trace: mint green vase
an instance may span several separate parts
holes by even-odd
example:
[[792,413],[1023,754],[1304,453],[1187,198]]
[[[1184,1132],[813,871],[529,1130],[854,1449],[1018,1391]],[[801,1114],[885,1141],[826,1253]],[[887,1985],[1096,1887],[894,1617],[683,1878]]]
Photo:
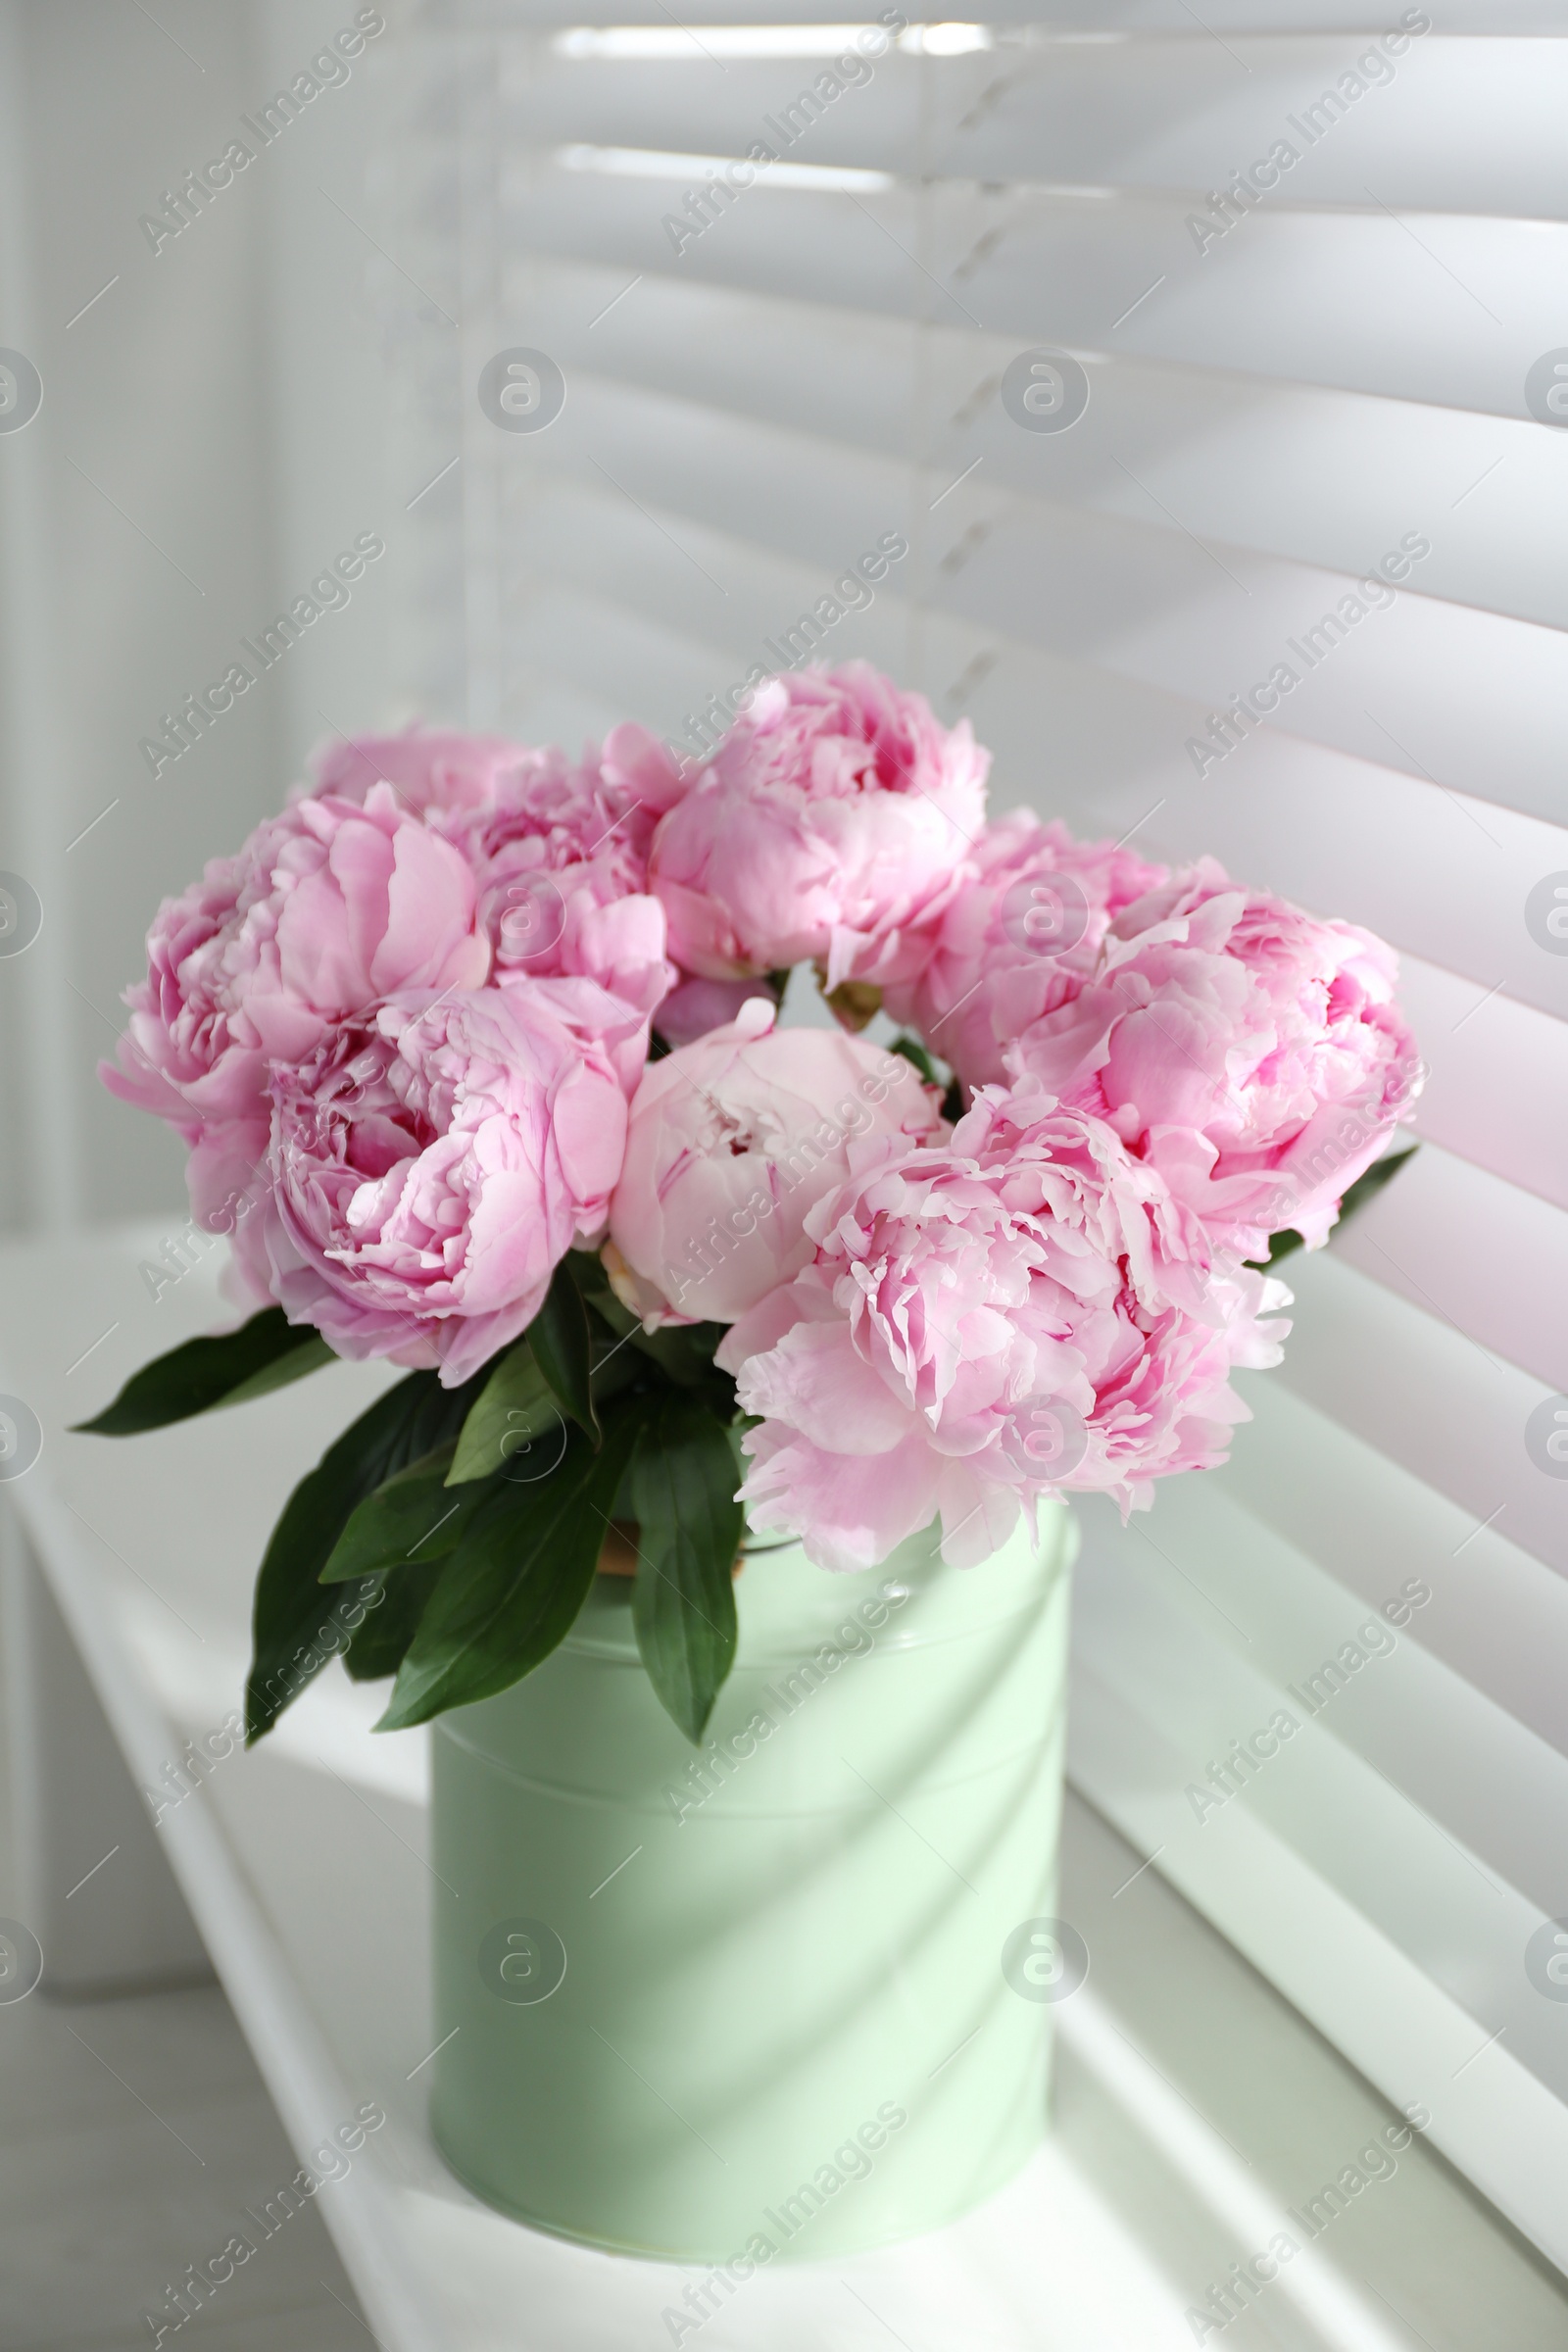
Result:
[[1002,2184],[1036,2148],[1047,2120],[1052,1983],[1071,1961],[1052,1939],[1061,1790],[1068,1570],[1076,1533],[1064,1507],[1044,1505],[1040,1548],[1023,1533],[975,1570],[944,1568],[927,1533],[867,1575],[828,1576],[792,1545],[751,1557],[738,1581],[739,1652],[699,1752],[662,1713],[637,1656],[626,1579],[599,1577],[571,1636],[536,1673],[502,1695],[437,1720],[433,1734],[435,1913],[434,2134],[453,2169],[485,2201],[539,2228],[624,2252],[729,2266],[736,2278],[763,2260],[833,2257],[945,2225]]

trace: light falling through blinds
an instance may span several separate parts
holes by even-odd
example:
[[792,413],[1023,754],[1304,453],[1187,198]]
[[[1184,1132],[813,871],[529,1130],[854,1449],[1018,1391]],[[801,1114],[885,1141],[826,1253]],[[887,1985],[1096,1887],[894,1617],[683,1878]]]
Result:
[[[382,168],[403,479],[438,482],[412,510],[400,664],[426,712],[569,743],[631,713],[697,749],[749,670],[794,657],[875,660],[995,747],[993,807],[1022,802],[1173,860],[1211,851],[1238,874],[1389,936],[1429,1067],[1417,1158],[1327,1253],[1292,1259],[1298,1321],[1283,1369],[1242,1381],[1255,1414],[1225,1473],[1173,1484],[1129,1530],[1091,1507],[1078,1591],[1073,1769],[1080,1788],[1397,2103],[1424,2101],[1437,2141],[1549,2252],[1568,2263],[1568,809],[1563,758],[1568,281],[1561,169],[1568,49],[1527,6],[1317,7],[1134,5],[964,24],[748,23],[454,5],[420,12],[402,34],[400,132]],[[558,369],[564,404],[543,430],[527,420],[556,378],[494,370],[519,351]]]

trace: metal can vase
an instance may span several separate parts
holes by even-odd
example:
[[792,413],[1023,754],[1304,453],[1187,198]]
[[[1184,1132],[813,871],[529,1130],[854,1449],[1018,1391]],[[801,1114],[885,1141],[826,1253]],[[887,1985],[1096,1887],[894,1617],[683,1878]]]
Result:
[[981,1567],[945,1568],[927,1532],[868,1574],[825,1575],[793,1544],[752,1556],[738,1580],[739,1651],[701,1748],[691,1747],[660,1707],[637,1656],[628,1581],[600,1576],[569,1638],[531,1677],[498,1696],[437,1720],[433,1737],[433,1866],[454,1895],[436,1894],[434,2134],[451,2167],[484,2200],[539,2228],[605,2248],[707,2264],[830,2257],[939,2228],[990,2194],[1027,2160],[1046,2127],[1053,1993],[1073,1959],[1054,1935],[1072,1522],[1063,1506],[1043,1505],[1039,1543],[1023,1530]]

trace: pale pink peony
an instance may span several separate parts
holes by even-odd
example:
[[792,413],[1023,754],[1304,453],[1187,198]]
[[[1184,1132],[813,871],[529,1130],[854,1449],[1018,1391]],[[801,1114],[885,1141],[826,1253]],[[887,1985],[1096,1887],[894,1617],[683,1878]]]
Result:
[[970,1088],[1005,1078],[1004,1048],[1031,1024],[1078,994],[1093,971],[1110,924],[1124,907],[1166,880],[1166,869],[1110,841],[1076,842],[1059,821],[1046,822],[1022,808],[989,825],[974,847],[974,875],[961,886],[935,931],[929,958],[912,981],[887,991],[887,1010],[913,1027]]
[[1058,1103],[1029,1079],[1012,1090],[985,1089],[945,1149],[856,1148],[854,1174],[808,1218],[816,1255],[795,1279],[737,1319],[715,1359],[737,1377],[741,1408],[763,1418],[743,1442],[754,1467],[742,1490],[752,1528],[798,1538],[818,1566],[864,1570],[940,1515],[945,1558],[961,1567],[989,1558],[1041,1497],[1079,1489],[1106,1491],[1126,1509],[1148,1505],[1153,1480],[1223,1460],[1232,1424],[1250,1416],[1228,1382],[1233,1366],[1275,1363],[1286,1326],[1259,1323],[1259,1314],[1289,1301],[1284,1286],[1212,1251],[1202,1226],[1101,1121]]
[[529,747],[504,738],[412,729],[400,735],[341,741],[317,753],[317,772],[352,798],[386,778],[402,803],[461,851],[474,870],[481,926],[492,947],[495,976],[589,976],[651,1012],[678,976],[665,958],[663,909],[647,893],[646,862],[654,826],[686,783],[664,746],[641,726],[626,724],[613,729],[602,751],[589,744],[577,764],[557,747]]
[[306,1061],[274,1072],[270,1196],[238,1236],[251,1277],[282,1305],[291,1322],[315,1324],[339,1354],[440,1368],[443,1384],[457,1386],[528,1326],[542,1303],[554,1267],[574,1243],[598,1239],[620,1169],[626,1131],[626,1092],[615,1066],[618,1050],[642,1031],[642,1016],[590,979],[514,980],[469,993],[400,995],[361,1022],[346,1023]]
[[[389,782],[409,809],[431,816],[481,809],[501,800],[509,784],[558,776],[568,767],[564,755],[556,747],[533,747],[505,737],[427,729],[416,725],[396,734],[341,738],[318,745],[311,763],[314,792],[362,801],[377,781]],[[642,725],[629,721],[613,727],[601,748],[585,747],[581,771],[595,773],[614,802],[613,813],[633,810],[625,835],[644,857],[656,822],[689,787],[688,762],[677,761],[664,744]]]
[[475,889],[466,859],[402,808],[390,785],[372,785],[362,805],[340,798],[302,798],[255,830],[236,858],[211,861],[201,881],[163,906],[148,937],[149,976],[125,993],[131,1017],[120,1050],[121,1069],[105,1064],[102,1075],[116,1095],[172,1120],[194,1149],[187,1176],[198,1219],[219,1226],[232,1221],[236,1172],[255,1167],[266,1147],[270,1111],[269,1077],[271,1064],[307,1056],[338,1023],[399,989],[477,988],[487,974],[490,949],[475,929]]
[[667,907],[671,953],[682,967],[710,978],[740,978],[814,959],[824,966],[829,989],[851,976],[878,984],[911,974],[925,956],[931,928],[959,884],[973,839],[982,829],[988,754],[974,743],[966,720],[951,730],[939,724],[922,696],[900,691],[865,662],[852,662],[833,670],[808,668],[765,681],[655,835],[650,865],[653,886]]
[[537,754],[496,782],[493,798],[479,807],[436,813],[430,821],[464,854],[474,871],[480,921],[492,945],[495,977],[504,983],[513,975],[591,977],[650,1014],[678,978],[666,956],[663,907],[647,890],[646,852],[654,821],[619,772],[591,756],[575,766],[554,749]]
[[[621,722],[607,735],[596,759],[605,785],[634,808],[633,840],[645,853],[658,822],[691,788],[698,764],[686,755],[677,760],[668,746],[638,722]],[[591,764],[595,757],[589,749],[584,758]]]
[[945,1132],[931,1098],[906,1060],[830,1030],[774,1029],[771,1002],[752,1000],[733,1022],[649,1065],[632,1103],[624,1168],[612,1207],[609,1264],[621,1297],[649,1321],[731,1320],[801,1268],[812,1254],[805,1220],[815,1201],[845,1179],[855,1139],[873,1136],[905,1146]]
[[494,798],[501,779],[547,756],[508,738],[413,727],[396,734],[341,738],[321,744],[312,758],[313,793],[364,802],[378,781],[391,786],[406,809],[417,813],[483,807]]
[[1008,1063],[1036,1073],[1049,1089],[1105,1117],[1134,1152],[1160,1169],[1175,1194],[1202,1216],[1219,1242],[1249,1257],[1262,1256],[1270,1234],[1288,1226],[1315,1247],[1325,1241],[1345,1191],[1380,1152],[1414,1102],[1422,1074],[1413,1040],[1395,1003],[1396,961],[1387,945],[1352,924],[1319,920],[1268,894],[1247,891],[1206,858],[1128,907],[1113,921],[1096,976],[1078,994],[1022,1029]]

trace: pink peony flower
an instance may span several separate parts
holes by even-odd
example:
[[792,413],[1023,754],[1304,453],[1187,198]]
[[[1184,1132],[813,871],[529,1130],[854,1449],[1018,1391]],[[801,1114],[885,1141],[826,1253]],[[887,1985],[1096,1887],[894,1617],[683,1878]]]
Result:
[[[566,769],[565,757],[556,747],[534,748],[507,738],[411,727],[400,733],[336,739],[319,745],[311,761],[315,792],[362,801],[376,781],[390,782],[406,807],[424,815],[481,809],[499,801],[509,781],[558,775]],[[587,746],[581,767],[599,774],[617,810],[636,810],[625,835],[644,857],[657,819],[688,789],[687,768],[645,727],[628,721],[612,729],[599,752]]]
[[642,724],[622,721],[606,736],[597,760],[607,786],[624,797],[637,811],[633,840],[645,853],[658,821],[690,790],[696,763],[684,755],[678,761],[668,747]]
[[810,668],[766,680],[658,830],[649,862],[653,886],[666,906],[673,957],[690,971],[711,978],[745,977],[813,958],[824,965],[829,989],[850,976],[880,984],[914,972],[925,953],[929,931],[953,896],[983,819],[988,754],[974,744],[967,721],[951,730],[939,724],[922,696],[902,692],[862,662],[831,670]]
[[1049,1089],[1107,1118],[1130,1148],[1160,1170],[1176,1195],[1203,1217],[1219,1242],[1247,1256],[1262,1256],[1271,1232],[1291,1226],[1313,1247],[1325,1241],[1344,1192],[1379,1152],[1413,1103],[1422,1075],[1413,1040],[1394,1001],[1396,961],[1385,944],[1352,924],[1319,920],[1267,894],[1234,885],[1215,861],[1204,858],[1115,916],[1094,980],[1022,1029],[1008,1062],[1037,1074]]
[[125,993],[131,1017],[120,1050],[121,1068],[105,1064],[102,1075],[116,1095],[172,1120],[194,1149],[188,1176],[197,1218],[216,1223],[232,1212],[234,1171],[255,1166],[265,1150],[270,1120],[269,1073],[272,1063],[305,1057],[342,1020],[399,989],[478,987],[490,963],[489,947],[475,929],[475,886],[465,858],[402,808],[390,785],[372,785],[361,806],[340,798],[303,798],[256,829],[236,858],[212,860],[200,882],[163,906],[148,937],[149,976]]
[[311,760],[314,793],[364,802],[378,781],[393,787],[404,809],[416,813],[482,807],[494,798],[500,780],[545,756],[526,746],[501,737],[411,727],[399,734],[339,738],[320,745]]
[[1212,1251],[1203,1227],[1100,1120],[1054,1102],[1036,1081],[983,1091],[945,1148],[856,1147],[851,1178],[807,1219],[816,1254],[798,1276],[737,1319],[715,1359],[736,1376],[742,1409],[763,1417],[743,1443],[754,1466],[741,1492],[754,1529],[797,1537],[817,1565],[846,1571],[868,1568],[940,1514],[944,1558],[960,1567],[988,1558],[1042,1496],[1083,1488],[1109,1492],[1127,1509],[1148,1505],[1153,1480],[1223,1460],[1231,1425],[1250,1416],[1228,1382],[1233,1366],[1275,1363],[1286,1326],[1259,1323],[1260,1312],[1289,1302],[1284,1286]]
[[620,1168],[626,1130],[626,1091],[615,1069],[616,1049],[642,1030],[642,1016],[587,979],[530,980],[432,998],[427,991],[400,995],[362,1021],[344,1023],[307,1059],[274,1072],[270,1197],[240,1230],[239,1243],[252,1274],[296,1323],[313,1323],[343,1356],[389,1356],[406,1365],[440,1368],[443,1384],[457,1386],[528,1326],[542,1302],[553,1269],[573,1242],[598,1238]]
[[622,1298],[649,1321],[731,1320],[804,1265],[812,1252],[805,1228],[808,1209],[846,1177],[854,1139],[873,1136],[905,1146],[945,1132],[930,1097],[907,1061],[831,1030],[774,1030],[772,1003],[753,999],[733,1022],[649,1065],[633,1100],[624,1167],[612,1203],[607,1263]]
[[1125,906],[1166,880],[1166,870],[1110,842],[1076,843],[1059,822],[1044,823],[1029,810],[1019,809],[988,826],[974,848],[975,872],[953,899],[935,933],[929,959],[912,981],[887,991],[887,1008],[897,1020],[910,1023],[970,1088],[1005,1078],[1004,1047],[1032,1024],[1077,995],[1093,973],[1110,924]]
[[[576,767],[554,748],[534,754],[495,780],[491,797],[481,804],[432,812],[431,823],[465,855],[474,872],[481,923],[492,944],[495,976],[589,976],[650,1014],[677,978],[666,958],[663,907],[647,891],[646,853],[655,818],[639,802],[630,771],[590,755]],[[616,737],[641,736],[641,730],[621,728]]]

